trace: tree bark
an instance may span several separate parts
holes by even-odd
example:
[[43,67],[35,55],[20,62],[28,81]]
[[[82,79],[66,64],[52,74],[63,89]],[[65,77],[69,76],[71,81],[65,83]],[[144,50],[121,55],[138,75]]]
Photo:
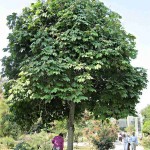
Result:
[[69,112],[68,125],[68,137],[67,150],[73,150],[74,135],[74,121],[75,107],[75,103],[74,102],[70,102],[69,105],[69,110],[70,108]]

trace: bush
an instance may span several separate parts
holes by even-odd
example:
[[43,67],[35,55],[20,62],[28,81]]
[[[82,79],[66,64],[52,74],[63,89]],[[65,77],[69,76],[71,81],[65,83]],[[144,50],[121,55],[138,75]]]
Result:
[[101,150],[114,148],[114,146],[113,142],[115,142],[117,138],[117,135],[118,127],[114,124],[109,123],[105,122],[103,123],[99,121],[93,121],[88,124],[88,128],[85,129],[85,133],[88,139],[91,140],[91,141],[97,148]]
[[18,143],[14,149],[15,150],[33,150],[35,149],[31,147],[28,143],[22,142],[20,143]]
[[21,131],[20,128],[14,120],[13,116],[9,111],[8,106],[5,101],[6,100],[0,99],[0,137],[13,137],[15,139],[19,138],[17,137],[21,135]]
[[144,134],[149,135],[150,135],[150,119],[149,121],[145,121],[144,126],[143,124],[143,129],[142,130]]
[[44,131],[39,132],[41,133],[36,133],[22,136],[20,139],[21,141],[25,141],[23,142],[29,144],[31,148],[37,150],[37,149],[42,150],[48,150],[52,149],[52,145],[51,140],[53,136],[52,134],[48,134]]
[[144,148],[144,150],[150,150],[150,135],[146,137],[145,136],[142,140],[142,143],[141,143]]
[[0,138],[0,143],[2,148],[3,145],[3,147],[10,148],[11,149],[12,147],[13,149],[16,143],[15,140],[11,137],[2,137],[4,138]]
[[0,136],[3,137],[10,137],[10,136],[15,139],[17,139],[21,134],[21,132],[20,127],[16,124],[17,123],[13,121],[13,116],[10,114],[8,113],[6,114],[1,117],[0,124]]
[[99,148],[97,149],[103,150],[107,150],[111,148],[111,149],[114,148],[114,145],[111,139],[112,138],[106,138],[100,141],[93,139],[94,146],[95,145]]

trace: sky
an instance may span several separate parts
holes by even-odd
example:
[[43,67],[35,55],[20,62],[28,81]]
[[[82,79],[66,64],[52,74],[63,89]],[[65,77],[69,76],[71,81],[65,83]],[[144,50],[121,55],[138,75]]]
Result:
[[[138,51],[138,54],[136,59],[132,61],[133,66],[140,67],[147,69],[148,76],[148,80],[150,81],[150,44],[149,38],[150,30],[150,7],[149,9],[150,4],[150,0],[138,0],[140,1],[134,0],[100,0],[104,2],[104,4],[112,10],[120,14],[122,17],[121,21],[123,26],[127,32],[133,34],[136,38],[136,47]],[[23,8],[30,5],[30,3],[37,1],[35,0],[12,0],[14,1],[6,0],[0,0],[0,59],[6,55],[8,55],[1,50],[6,47],[7,47],[8,42],[7,37],[9,32],[10,32],[6,24],[6,17],[12,13],[14,12],[21,13],[22,8]],[[150,97],[149,99],[150,93],[150,82],[148,82],[147,87],[147,89],[144,89],[142,94],[140,97],[140,103],[136,105],[136,110],[139,112],[149,104],[150,104]],[[1,63],[0,65],[0,70],[1,68]]]

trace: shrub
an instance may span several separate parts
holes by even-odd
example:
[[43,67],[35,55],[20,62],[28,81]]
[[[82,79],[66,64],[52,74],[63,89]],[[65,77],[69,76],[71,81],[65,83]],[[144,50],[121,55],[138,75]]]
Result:
[[103,122],[103,123],[99,121],[93,121],[88,124],[88,128],[85,129],[85,133],[88,139],[92,141],[91,142],[99,149],[102,150],[107,149],[114,148],[114,146],[113,142],[115,142],[117,138],[117,134],[118,128],[115,124],[107,123],[108,122]]
[[20,127],[16,124],[17,123],[13,121],[13,116],[11,114],[7,113],[1,117],[0,124],[0,136],[3,137],[10,137],[10,136],[15,139],[17,139],[21,134],[21,132]]
[[0,99],[0,137],[13,137],[15,139],[19,138],[17,137],[21,135],[21,131],[20,128],[15,121],[14,122],[13,116],[9,111],[8,105],[6,104],[5,100],[1,99],[1,96]]
[[33,150],[35,149],[31,147],[28,143],[22,142],[20,143],[18,143],[14,149],[15,150]]
[[142,139],[142,143],[141,143],[144,148],[144,150],[149,150],[150,148],[150,134],[149,136],[145,137]]
[[3,146],[9,148],[14,148],[15,144],[15,140],[11,137],[2,137],[1,139],[0,137],[0,142],[1,146]]
[[41,133],[36,133],[22,136],[20,139],[22,141],[23,141],[31,146],[31,148],[35,149],[35,150],[39,149],[40,150],[48,150],[52,149],[52,145],[51,140],[53,136],[52,134],[48,134],[44,131],[39,132]]
[[77,128],[74,133],[74,141],[78,143],[80,138],[81,136],[82,138],[82,133],[80,129],[80,132]]
[[145,121],[144,125],[143,126],[143,130],[142,128],[143,133],[147,134],[145,135],[150,135],[150,119],[149,121]]

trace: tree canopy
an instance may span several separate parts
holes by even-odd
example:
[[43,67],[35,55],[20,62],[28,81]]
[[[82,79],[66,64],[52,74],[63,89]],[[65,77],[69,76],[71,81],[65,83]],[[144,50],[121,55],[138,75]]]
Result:
[[107,8],[102,2],[87,0],[51,0],[46,2],[38,1],[29,7],[24,8],[21,14],[14,13],[7,17],[8,23],[8,27],[13,31],[8,35],[9,42],[8,46],[3,50],[10,53],[10,56],[4,57],[2,61],[3,63],[3,75],[8,77],[9,81],[5,86],[5,97],[9,99],[10,109],[14,114],[19,124],[30,126],[41,117],[43,124],[48,123],[56,119],[62,119],[68,116],[70,102],[74,102],[76,118],[80,117],[82,112],[86,109],[91,112],[97,117],[104,119],[109,117],[120,118],[135,113],[135,106],[139,101],[139,97],[143,88],[145,88],[147,82],[145,69],[131,66],[131,60],[136,58],[137,52],[135,48],[135,37],[131,34],[126,32],[120,22],[121,16]]

